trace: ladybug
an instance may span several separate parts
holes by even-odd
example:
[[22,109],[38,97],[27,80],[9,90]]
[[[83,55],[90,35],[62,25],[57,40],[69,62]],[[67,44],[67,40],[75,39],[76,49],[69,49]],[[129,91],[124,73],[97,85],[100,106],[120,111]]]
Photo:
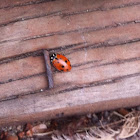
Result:
[[50,58],[53,65],[57,70],[66,72],[71,70],[71,65],[69,60],[64,56],[60,54],[54,54],[56,53],[52,54]]

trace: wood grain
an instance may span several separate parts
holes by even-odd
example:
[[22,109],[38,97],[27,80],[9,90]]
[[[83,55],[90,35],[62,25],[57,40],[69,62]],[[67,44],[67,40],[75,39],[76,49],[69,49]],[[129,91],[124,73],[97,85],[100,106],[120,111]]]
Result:
[[112,81],[106,81],[107,83],[96,85],[92,87],[91,86],[83,87],[79,88],[81,89],[77,89],[57,94],[61,92],[63,87],[59,88],[50,90],[49,92],[55,95],[49,96],[45,96],[49,94],[45,92],[40,94],[24,96],[24,97],[12,100],[1,102],[0,105],[3,108],[0,108],[0,124],[3,125],[6,123],[11,124],[9,123],[15,122],[17,123],[23,121],[21,122],[33,121],[39,118],[44,119],[49,118],[47,119],[65,116],[73,114],[86,113],[93,111],[100,111],[106,109],[112,109],[120,107],[131,106],[138,104],[139,104],[140,98],[139,94],[140,86],[135,83],[140,83],[140,74],[136,74],[138,75],[132,75],[129,77],[121,77],[120,79]]
[[[90,112],[129,106],[140,105],[140,97],[139,93],[140,87],[140,31],[140,4],[139,0],[98,0],[100,1],[94,0],[81,0],[79,4],[79,0],[36,0],[38,1],[25,0],[21,1],[17,0],[10,2],[10,0],[6,0],[5,2],[0,1],[0,85],[0,125],[3,125],[7,123],[23,122],[32,121],[37,119],[52,118],[70,115]],[[48,89],[48,84],[45,71],[45,64],[43,54],[44,49],[51,53],[62,53],[71,61],[72,67],[71,72],[65,73],[56,71],[52,66],[54,82],[54,89]]]
[[[125,75],[127,75],[140,72],[140,46],[139,48],[140,43],[132,43],[128,44],[109,47],[99,48],[86,48],[75,50],[68,50],[69,54],[65,56],[67,56],[70,60],[72,65],[72,71],[68,73],[55,72],[54,68],[53,70],[54,76],[54,83],[55,87],[65,84],[69,83],[68,85],[74,84],[76,85],[83,84],[100,80],[107,79],[111,77],[115,77]],[[27,57],[26,59],[22,59],[15,61],[11,63],[1,65],[1,81],[1,88],[0,99],[3,99],[14,95],[18,95],[29,94],[30,92],[34,92],[47,88],[47,86],[46,82],[44,82],[46,77],[45,72],[45,62],[43,61],[43,57],[39,56],[40,57]],[[7,68],[8,65],[11,70],[10,72]],[[14,73],[13,72],[17,70],[17,71],[18,72]],[[67,54],[67,52],[65,49],[65,53]],[[7,78],[11,77],[11,79]],[[5,87],[9,87],[8,89]],[[85,54],[86,51],[86,56]],[[26,83],[24,84],[21,83]]]
[[103,27],[103,29],[97,30],[93,32],[90,31],[82,33],[81,32],[73,33],[73,32],[68,34],[62,35],[57,35],[51,36],[48,38],[45,37],[32,39],[33,40],[22,41],[8,42],[0,45],[1,46],[0,57],[3,63],[3,59],[7,57],[9,61],[9,57],[15,56],[19,56],[19,54],[23,53],[26,57],[26,53],[40,50],[41,49],[47,49],[54,52],[59,51],[60,53],[63,49],[63,52],[66,48],[68,49],[72,47],[73,46],[78,46],[90,44],[102,44],[100,43],[111,44],[124,43],[125,41],[132,42],[139,40],[140,36],[139,31],[140,33],[140,27],[139,29],[140,24],[132,22],[132,23],[124,25],[123,24],[120,26],[112,28],[110,27],[107,29]]
[[16,7],[21,7],[31,5],[37,4],[45,2],[54,1],[52,0],[21,0],[23,1],[19,0],[11,0],[13,1],[9,0],[4,0],[6,1],[0,1],[0,9],[9,9],[7,10],[12,9]]
[[[92,26],[92,28],[98,28],[101,26],[108,26],[117,23],[122,22],[126,22],[133,21],[133,19],[131,18],[139,19],[140,17],[139,13],[140,5],[136,5],[138,6],[128,7],[124,8],[126,9],[118,9],[106,11],[102,12],[103,11],[91,12],[87,13],[82,15],[82,19],[81,20],[81,16],[77,15],[78,14],[70,16],[67,18],[62,18],[60,14],[60,16],[49,16],[48,18],[44,17],[38,19],[38,18],[33,19],[28,21],[19,22],[9,25],[8,27],[6,26],[0,28],[0,32],[1,34],[0,39],[0,43],[7,42],[7,41],[24,40],[30,39],[33,35],[34,37],[38,35],[46,34],[46,36],[50,36],[56,33],[63,33],[71,31],[71,30],[74,31],[78,29],[78,30]],[[94,14],[96,16],[93,16],[93,12]],[[137,11],[137,13],[134,12]],[[36,29],[36,30],[33,29],[37,28]],[[127,18],[129,17],[130,19]],[[40,22],[37,21],[39,20]],[[98,22],[101,21],[103,22]],[[127,12],[127,16],[126,14]]]
[[[83,0],[80,1],[80,4],[78,0],[75,0],[75,2],[71,1],[61,0],[53,2],[55,1],[53,0],[21,0],[23,1],[15,0],[11,1],[7,0],[3,2],[1,0],[0,5],[0,25],[3,26],[13,23],[18,22],[25,20],[28,20],[36,18],[45,17],[49,15],[62,14],[75,14],[88,12],[86,11],[89,10],[89,12],[94,11],[102,10],[106,10],[118,8],[122,7],[122,5],[127,7],[139,4],[139,1],[137,0],[123,0],[125,1],[118,0],[117,2],[114,0],[107,0],[101,1],[103,0],[98,0],[98,2],[95,0],[87,0],[86,2]],[[1,15],[6,15],[6,17],[5,17]],[[74,7],[73,5],[74,3]]]

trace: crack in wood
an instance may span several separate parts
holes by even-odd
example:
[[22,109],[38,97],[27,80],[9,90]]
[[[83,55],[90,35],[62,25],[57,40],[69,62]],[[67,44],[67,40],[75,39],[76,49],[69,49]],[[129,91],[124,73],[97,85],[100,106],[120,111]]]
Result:
[[85,46],[79,48],[75,48],[70,52],[66,54],[70,54],[77,51],[82,51],[84,49],[94,49],[106,47],[115,47],[119,45],[123,45],[135,43],[140,41],[140,38],[136,38],[134,39],[122,41],[119,42],[119,41],[115,43],[110,43],[107,41],[102,42],[88,45],[83,45]]
[[[133,57],[135,58],[123,59],[118,59],[118,60],[107,63],[99,64],[101,65],[96,65],[89,67],[81,69],[80,70],[92,68],[95,67],[93,68],[98,67],[100,67],[110,65],[119,64],[123,64],[128,62],[139,61],[140,59],[140,57]],[[23,80],[28,79],[34,77],[43,76],[44,75],[45,77],[45,70],[44,72],[35,74],[29,76],[21,77],[17,79],[10,79],[6,81],[1,81],[0,84],[4,84],[20,80]],[[95,60],[91,61],[88,61],[88,62],[76,64],[72,66],[73,68],[82,66],[90,64],[93,64],[97,62],[99,62],[102,60]],[[58,72],[54,70],[53,73]]]
[[[140,57],[133,57],[135,58],[123,59],[118,59],[118,60],[107,63],[104,63],[99,65],[97,64],[96,66],[96,64],[93,66],[88,67],[80,69],[81,70],[83,70],[93,68],[105,66],[112,65],[116,65],[123,64],[129,62],[139,61],[140,59]],[[91,64],[95,64],[93,63],[95,62],[91,63]],[[75,67],[74,65],[73,67]],[[81,66],[82,66],[82,65],[81,64]]]
[[16,99],[19,98],[21,98],[27,95],[30,95],[40,93],[44,91],[49,90],[48,88],[42,88],[44,89],[40,89],[35,91],[19,94],[21,95],[12,95],[3,99],[0,99],[0,102],[3,102]]
[[[128,40],[117,42],[118,43],[109,44],[108,41],[106,41],[94,44],[87,45],[83,45],[85,46],[78,48],[76,48],[74,47],[85,44],[84,42],[79,42],[81,43],[74,44],[63,46],[57,47],[52,49],[48,49],[49,53],[54,53],[54,52],[56,53],[58,51],[66,50],[70,48],[75,48],[71,50],[73,51],[69,52],[71,53],[67,53],[65,54],[70,54],[74,52],[83,50],[84,49],[93,49],[105,47],[116,47],[118,45],[123,45],[128,44],[135,43],[140,41],[140,38],[136,38],[134,39]],[[33,52],[30,52],[18,55],[13,57],[5,58],[0,60],[0,65],[2,64],[11,62],[17,60],[26,58],[32,56],[34,57],[39,56],[43,56],[43,52],[42,54],[43,49],[39,50]]]
[[132,3],[124,4],[119,6],[115,6],[108,8],[103,7],[99,7],[94,9],[88,9],[81,11],[72,12],[68,13],[62,13],[62,17],[71,16],[76,15],[89,13],[99,11],[105,12],[103,11],[109,11],[117,9],[129,7],[134,6],[140,5],[140,2],[134,2],[136,3]]
[[[138,73],[128,74],[130,75],[125,75],[117,77],[105,79],[100,81],[96,81],[85,84],[82,84],[78,86],[74,86],[70,88],[67,88],[63,90],[60,90],[56,92],[54,94],[50,93],[52,94],[47,94],[43,96],[48,96],[48,97],[53,95],[62,94],[73,91],[77,90],[82,89],[93,87],[101,86],[111,84],[113,84],[121,81],[127,79],[134,77],[139,77],[140,75],[139,71]],[[41,90],[43,90],[44,93],[46,91],[51,89],[46,88],[44,89],[40,89],[35,91],[19,94],[21,95],[8,96],[10,97],[4,99],[0,99],[0,102],[3,102],[16,99],[19,98],[21,98],[28,95],[35,94],[42,92]]]
[[12,5],[1,7],[0,8],[1,9],[11,9],[16,7],[20,7],[32,5],[44,3],[53,1],[57,1],[55,0],[37,0],[35,1],[31,1],[23,3]]
[[53,48],[48,49],[49,52],[52,53],[56,53],[58,51],[62,51],[73,48],[77,46],[84,45],[86,43],[84,42],[80,42],[78,43],[69,45],[61,46],[60,46]]
[[45,77],[45,71],[40,73],[39,73],[27,76],[22,77],[15,79],[10,79],[6,81],[0,81],[0,85],[5,84],[16,81],[30,79],[28,78],[36,77],[44,75]]
[[37,15],[30,17],[26,17],[18,18],[14,20],[13,20],[3,23],[0,24],[0,27],[3,27],[8,25],[11,24],[18,22],[29,20],[37,18],[45,17],[50,16],[54,16],[59,15],[61,11],[56,11],[51,13],[45,14]]
[[89,61],[82,63],[78,63],[71,66],[74,68],[86,65],[92,64],[103,61],[101,60],[91,60],[93,61]]
[[[129,59],[118,59],[115,61],[98,65],[97,67],[101,67],[101,66],[114,65],[114,64],[117,64],[118,65],[118,64],[123,64],[127,62],[139,61],[140,60],[140,57],[129,58]],[[96,66],[95,67],[96,67]]]
[[140,57],[133,57],[135,58],[123,59],[118,59],[115,61],[110,62],[106,63],[103,63],[99,65],[95,63],[100,62],[100,64],[102,60],[98,60],[88,61],[83,63],[79,63],[72,66],[73,68],[82,66],[92,64],[96,64],[93,66],[81,69],[80,70],[92,68],[95,67],[93,68],[98,67],[105,66],[117,64],[118,65],[119,64],[123,64],[127,62],[139,61],[140,59]]
[[[31,57],[43,56],[43,55],[42,51],[45,49],[41,49],[41,50],[34,51],[32,52],[28,52],[23,54],[19,54],[19,55],[6,58],[0,60],[0,66],[2,64],[11,62],[16,60],[23,59],[29,57],[33,56]],[[69,49],[69,48],[73,48],[77,46],[82,45],[85,43],[83,42],[79,42],[81,43],[67,45],[63,46],[59,46],[57,47],[52,49],[48,49],[49,53],[56,53],[57,51],[61,51],[64,50],[62,51]]]
[[42,50],[36,50],[38,51],[28,52],[23,54],[19,54],[19,55],[6,58],[0,60],[0,65],[5,63],[9,63],[13,61],[26,58],[32,56],[33,57],[40,56],[44,55],[42,54]]
[[68,88],[57,92],[57,94],[60,94],[73,91],[76,90],[87,88],[98,86],[100,86],[108,84],[113,84],[118,82],[122,80],[134,77],[140,76],[140,73],[135,73],[133,74],[125,75],[118,77],[107,79],[100,81],[96,81],[85,84],[83,84],[79,86],[73,86],[72,88]]
[[[89,13],[99,11],[107,11],[117,9],[123,8],[127,7],[136,6],[140,4],[140,2],[135,2],[137,3],[130,3],[118,6],[110,7],[112,8],[107,8],[101,7],[93,9],[87,9],[82,11],[78,11],[69,13],[63,13],[62,14],[63,10],[62,11],[58,11],[46,14],[37,15],[29,17],[24,17],[9,21],[9,22],[4,23],[0,24],[0,27],[3,27],[13,23],[19,22],[23,21],[28,20],[39,18],[45,17],[48,16],[61,16],[63,18],[69,16],[71,16],[76,15]],[[38,4],[46,2],[46,0],[40,0],[42,1],[32,2],[34,3],[29,2],[26,4],[22,4],[21,6],[31,5],[34,4]],[[47,0],[50,1],[57,1],[55,0]],[[18,6],[13,6],[16,7]]]

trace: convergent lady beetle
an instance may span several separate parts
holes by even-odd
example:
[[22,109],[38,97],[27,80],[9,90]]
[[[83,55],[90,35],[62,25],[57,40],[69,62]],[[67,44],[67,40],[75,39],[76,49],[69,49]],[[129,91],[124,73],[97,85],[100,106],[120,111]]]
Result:
[[71,65],[69,60],[64,56],[60,54],[54,54],[56,53],[52,54],[52,56],[50,58],[53,65],[57,70],[66,72],[71,70]]

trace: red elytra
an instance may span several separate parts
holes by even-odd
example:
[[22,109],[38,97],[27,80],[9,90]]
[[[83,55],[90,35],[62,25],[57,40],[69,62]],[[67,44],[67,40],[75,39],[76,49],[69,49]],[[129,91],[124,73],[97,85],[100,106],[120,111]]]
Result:
[[67,72],[71,70],[71,66],[70,62],[64,55],[58,54],[52,54],[51,59],[51,61],[53,65],[58,71],[62,71]]

